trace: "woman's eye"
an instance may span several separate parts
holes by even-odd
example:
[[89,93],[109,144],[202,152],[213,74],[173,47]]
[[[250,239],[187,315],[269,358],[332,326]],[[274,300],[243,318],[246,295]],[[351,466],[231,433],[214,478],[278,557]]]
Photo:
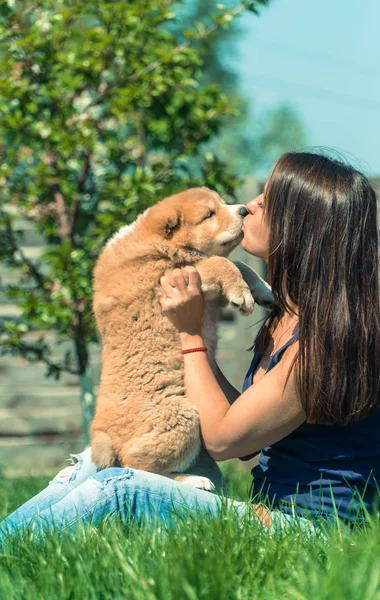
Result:
[[204,220],[205,220],[215,215],[215,211],[211,211],[205,215]]
[[257,205],[258,207],[263,208],[264,208],[264,203],[260,202],[258,202]]

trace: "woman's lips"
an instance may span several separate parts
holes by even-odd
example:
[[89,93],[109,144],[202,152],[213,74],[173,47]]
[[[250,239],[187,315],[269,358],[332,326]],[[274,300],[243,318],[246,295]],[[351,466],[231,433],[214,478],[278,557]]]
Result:
[[242,231],[244,231],[246,222],[248,221],[246,220],[252,216],[249,214],[245,216],[243,220],[242,226],[241,230],[242,228]]

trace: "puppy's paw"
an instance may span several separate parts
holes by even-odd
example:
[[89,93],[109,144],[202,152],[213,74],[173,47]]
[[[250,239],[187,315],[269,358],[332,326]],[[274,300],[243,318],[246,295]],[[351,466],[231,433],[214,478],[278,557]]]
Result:
[[260,277],[257,272],[241,261],[234,261],[234,263],[241,273],[251,292],[256,303],[265,308],[271,309],[273,305],[273,297],[270,285]]
[[175,480],[190,486],[207,491],[214,492],[216,491],[213,482],[208,478],[203,476],[199,476],[190,474],[184,474],[182,475],[176,475],[171,478],[175,479]]
[[227,292],[226,296],[228,301],[233,308],[237,310],[243,315],[248,315],[253,312],[255,303],[251,293],[248,286],[243,287],[241,286],[234,288],[231,292]]

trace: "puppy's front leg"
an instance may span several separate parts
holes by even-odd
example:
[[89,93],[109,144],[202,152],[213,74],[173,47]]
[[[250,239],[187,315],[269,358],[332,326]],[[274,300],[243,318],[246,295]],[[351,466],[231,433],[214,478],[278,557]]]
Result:
[[202,283],[202,291],[210,300],[219,297],[225,297],[232,307],[238,310],[241,314],[245,315],[252,314],[254,307],[254,301],[248,286],[244,280],[238,268],[229,260],[223,257],[219,257],[215,256],[199,261],[196,265],[200,275]]
[[236,266],[237,266],[249,288],[255,301],[261,306],[268,308],[272,308],[273,302],[273,295],[270,286],[260,277],[256,271],[241,261],[233,261]]

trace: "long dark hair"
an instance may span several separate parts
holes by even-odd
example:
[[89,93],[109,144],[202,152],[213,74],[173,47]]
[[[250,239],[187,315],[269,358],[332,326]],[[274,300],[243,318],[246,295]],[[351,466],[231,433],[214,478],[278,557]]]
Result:
[[273,290],[274,308],[266,328],[262,330],[258,343],[264,344],[284,312],[292,312],[290,302],[298,307],[299,321],[299,351],[294,363],[298,393],[309,423],[345,425],[367,416],[373,408],[380,406],[380,329],[379,262],[377,201],[375,191],[363,174],[339,161],[322,155],[310,153],[287,153],[280,158],[271,172],[264,192],[265,208],[264,216],[268,224],[270,240],[269,245],[268,278]]

